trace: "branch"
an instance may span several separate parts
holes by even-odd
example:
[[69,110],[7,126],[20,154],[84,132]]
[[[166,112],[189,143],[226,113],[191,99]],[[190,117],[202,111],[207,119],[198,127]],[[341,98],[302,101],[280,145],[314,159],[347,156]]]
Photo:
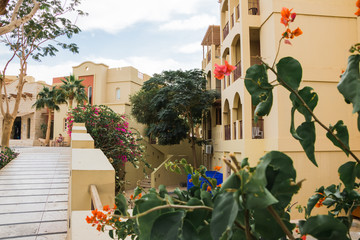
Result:
[[182,205],[166,204],[168,205],[163,205],[152,208],[146,211],[141,213],[134,216],[129,216],[113,215],[114,217],[118,217],[130,219],[135,219],[146,215],[152,212],[163,209],[171,208],[182,209],[191,210],[191,211],[199,209],[204,209],[209,211],[213,211],[213,208],[212,208],[205,206],[186,206]]
[[289,238],[291,240],[295,240],[294,236],[292,234],[281,219],[277,212],[275,211],[271,205],[267,207],[267,209],[272,216],[273,216],[275,220],[280,226],[284,232]]
[[285,82],[281,79],[273,67],[270,67],[269,65],[262,61],[262,63],[268,67],[277,77],[277,78],[281,85],[282,85],[289,91],[295,95],[298,99],[311,115],[318,124],[323,128],[330,134],[332,135],[345,151],[346,152],[348,152],[356,161],[356,162],[360,164],[360,161],[358,157],[341,141],[331,130],[320,121],[307,104],[299,94],[298,91],[297,91],[293,89]]
[[[14,29],[27,22],[32,18],[40,7],[40,3],[35,0],[32,0],[34,4],[34,6],[30,13],[23,17],[19,19],[15,19],[13,20],[7,25],[3,27],[0,27],[0,35],[2,35],[10,32],[14,30]],[[17,6],[23,2],[23,0],[20,0],[18,1],[13,14],[12,19],[14,18],[14,13],[17,13],[17,9],[21,6]]]

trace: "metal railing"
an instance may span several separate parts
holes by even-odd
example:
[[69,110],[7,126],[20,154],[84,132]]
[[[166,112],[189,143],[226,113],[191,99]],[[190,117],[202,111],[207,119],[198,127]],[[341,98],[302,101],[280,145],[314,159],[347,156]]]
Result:
[[229,33],[229,23],[228,21],[225,25],[225,27],[223,29],[223,40],[225,40],[225,39]]
[[233,72],[234,77],[234,81],[235,81],[239,78],[241,77],[241,72],[242,74],[241,69],[241,61],[240,61],[235,65],[236,67],[236,68]]
[[258,119],[257,123],[256,124],[253,118],[252,123],[252,138],[255,139],[264,139],[264,119]]

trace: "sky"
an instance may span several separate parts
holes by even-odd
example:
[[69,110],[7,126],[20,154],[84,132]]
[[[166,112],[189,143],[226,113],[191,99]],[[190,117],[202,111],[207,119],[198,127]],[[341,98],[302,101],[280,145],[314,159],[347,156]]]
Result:
[[[76,43],[79,47],[79,54],[74,54],[62,49],[57,53],[56,57],[44,57],[40,63],[31,59],[28,64],[28,75],[35,77],[35,81],[45,81],[51,85],[52,78],[69,75],[72,71],[72,66],[76,66],[85,61],[91,61],[97,63],[103,63],[111,67],[118,67],[133,66],[141,72],[151,75],[167,70],[201,68],[202,54],[201,42],[209,25],[219,25],[220,14],[218,0],[96,0],[83,0],[80,9],[88,13],[87,17],[78,17],[76,23],[82,31],[68,42]],[[11,53],[5,46],[0,45],[0,66],[4,66]],[[6,75],[18,75],[19,64],[13,63],[8,68]]]

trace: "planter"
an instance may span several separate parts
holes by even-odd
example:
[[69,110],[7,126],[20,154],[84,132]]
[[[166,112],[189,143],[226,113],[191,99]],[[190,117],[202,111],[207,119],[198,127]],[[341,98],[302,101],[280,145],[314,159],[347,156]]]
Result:
[[[223,180],[223,174],[219,172],[215,171],[207,171],[206,170],[205,175],[210,178],[215,178],[217,180],[217,184],[222,184]],[[188,181],[191,179],[191,174],[188,174],[187,179],[187,190],[188,190],[195,185],[191,182]],[[206,182],[208,183],[208,181],[202,177],[200,177],[201,184],[200,187],[202,187],[203,183]]]

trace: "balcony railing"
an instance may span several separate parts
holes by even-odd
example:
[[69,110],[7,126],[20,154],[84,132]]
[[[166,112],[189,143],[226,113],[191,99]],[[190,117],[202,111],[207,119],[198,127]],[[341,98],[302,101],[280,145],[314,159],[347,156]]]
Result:
[[240,137],[239,135],[240,138],[238,139],[243,139],[242,126],[242,120],[240,120],[239,123],[239,133]]
[[233,72],[234,76],[234,81],[235,81],[239,78],[240,78],[242,73],[241,70],[241,61],[239,61],[236,65],[235,64],[236,68]]
[[225,140],[231,140],[231,129],[230,125],[225,125],[224,128],[225,136]]
[[207,62],[208,64],[211,60],[211,50],[209,50],[207,54]]
[[248,14],[251,15],[260,15],[259,12],[260,14],[259,9],[259,0],[248,0],[248,5],[249,9]]
[[237,139],[237,122],[234,122],[233,125],[233,130],[234,136],[233,134],[233,139]]
[[229,33],[229,23],[228,21],[223,29],[223,40],[226,38]]
[[240,17],[239,3],[236,7],[236,19],[237,21]]
[[253,118],[252,123],[252,138],[255,139],[264,139],[264,120],[262,119],[258,119],[257,123],[256,124]]

